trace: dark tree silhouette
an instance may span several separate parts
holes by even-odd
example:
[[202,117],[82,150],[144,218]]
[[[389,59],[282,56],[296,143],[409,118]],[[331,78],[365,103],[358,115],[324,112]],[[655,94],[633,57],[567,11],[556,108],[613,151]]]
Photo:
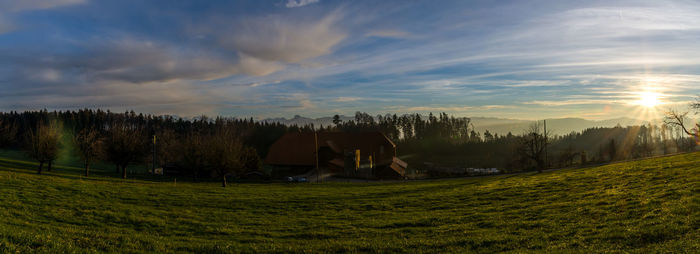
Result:
[[536,165],[537,170],[541,173],[545,167],[544,156],[544,149],[547,144],[546,137],[540,131],[541,128],[539,122],[531,124],[527,133],[523,135],[519,149],[519,153],[525,158],[533,161]]
[[126,169],[129,164],[142,161],[144,158],[147,151],[146,139],[141,129],[136,126],[131,126],[121,123],[116,123],[111,126],[105,141],[104,150],[105,158],[116,165],[116,167],[121,169],[122,178],[126,179],[127,175]]
[[170,129],[164,129],[156,132],[156,136],[157,158],[161,165],[167,165],[180,159],[180,154],[177,148],[181,146],[181,144],[174,130]]
[[49,161],[49,167],[48,169],[50,172],[51,162],[57,158],[60,144],[60,134],[56,123],[54,122],[48,125],[42,123],[38,124],[33,131],[28,132],[26,148],[28,156],[38,161],[39,163],[38,174],[42,174],[43,164]]
[[342,123],[342,119],[341,121],[339,114],[338,116],[337,114],[333,116],[333,121],[332,119],[333,124],[337,126]]
[[203,135],[199,133],[195,132],[191,132],[186,135],[183,141],[183,145],[181,147],[180,152],[182,156],[181,164],[183,169],[189,172],[196,181],[201,174],[206,172],[206,163],[205,150],[206,152],[205,141]]
[[0,148],[8,147],[11,143],[15,142],[18,130],[17,129],[17,125],[12,123],[9,123],[9,121],[3,121],[3,119],[0,119]]
[[222,179],[222,187],[227,187],[227,182],[226,178],[228,174],[233,173],[239,174],[242,173],[243,167],[242,154],[243,156],[244,147],[238,138],[230,128],[220,128],[215,134],[208,137],[207,148],[205,152],[208,161],[215,174]]
[[687,123],[688,118],[687,115],[692,111],[694,115],[698,115],[700,112],[700,95],[694,103],[690,103],[689,107],[690,111],[680,112],[674,110],[670,110],[666,112],[666,116],[664,119],[665,124],[679,127],[686,134],[694,137],[698,137],[700,130],[700,123]]
[[78,134],[74,135],[74,142],[76,150],[82,159],[84,164],[85,176],[89,176],[89,170],[91,162],[97,157],[100,151],[102,143],[98,132],[91,128],[86,128],[81,130]]
[[243,168],[246,171],[252,171],[259,170],[262,166],[262,161],[260,157],[258,155],[255,149],[251,147],[246,147],[243,152],[241,160],[242,160]]

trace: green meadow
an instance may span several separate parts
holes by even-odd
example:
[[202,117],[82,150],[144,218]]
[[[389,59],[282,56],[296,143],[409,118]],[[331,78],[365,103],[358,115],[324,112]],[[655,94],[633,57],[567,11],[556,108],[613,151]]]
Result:
[[131,252],[185,253],[292,252],[449,252],[453,253],[476,252],[568,252],[699,253],[700,246],[700,153],[696,153],[586,168],[490,177],[421,181],[353,183],[234,183],[223,189],[218,182],[192,182],[188,179],[139,175],[127,180],[118,179],[109,165],[99,165],[92,177],[81,177],[82,169],[74,163],[59,164],[53,171],[40,175],[35,174],[36,164],[13,152],[4,152],[0,160],[0,253]]

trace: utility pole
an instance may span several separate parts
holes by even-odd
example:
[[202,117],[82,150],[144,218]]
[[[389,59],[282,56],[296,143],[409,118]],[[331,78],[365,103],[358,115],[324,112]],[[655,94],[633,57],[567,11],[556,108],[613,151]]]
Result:
[[548,143],[547,129],[546,124],[546,120],[543,120],[544,124],[544,139],[545,143],[544,145],[545,159],[544,157],[545,163],[545,169],[549,168],[548,167],[548,154],[547,149]]
[[314,135],[315,151],[315,161],[316,171],[317,177],[316,182],[319,183],[319,174],[320,176],[319,166],[318,141],[318,135],[316,131],[314,131]]
[[153,142],[152,159],[152,173],[155,174],[156,162],[157,159],[156,154],[156,137],[157,136],[153,135]]

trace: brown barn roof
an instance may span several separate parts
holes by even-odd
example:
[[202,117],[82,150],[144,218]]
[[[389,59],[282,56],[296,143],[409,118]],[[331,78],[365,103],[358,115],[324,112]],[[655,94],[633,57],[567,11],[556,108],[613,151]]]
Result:
[[[275,165],[300,166],[310,166],[315,165],[315,161],[314,132],[294,132],[285,134],[271,146],[265,161],[266,164]],[[319,148],[328,147],[336,153],[341,153],[345,150],[352,150],[359,149],[362,151],[373,151],[378,150],[380,146],[384,146],[384,149],[393,156],[396,145],[383,134],[379,132],[318,132],[318,142]]]

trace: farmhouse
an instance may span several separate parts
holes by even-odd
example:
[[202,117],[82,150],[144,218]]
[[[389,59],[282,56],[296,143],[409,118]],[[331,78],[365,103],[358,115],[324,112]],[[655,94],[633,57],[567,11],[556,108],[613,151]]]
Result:
[[[403,178],[407,164],[396,157],[396,145],[383,134],[379,132],[296,132],[285,134],[271,146],[265,161],[266,164],[279,168],[295,168],[299,170],[309,170],[315,168],[317,164],[322,169],[335,175],[349,177],[355,177],[371,179],[396,179]],[[315,154],[318,153],[318,162]]]

